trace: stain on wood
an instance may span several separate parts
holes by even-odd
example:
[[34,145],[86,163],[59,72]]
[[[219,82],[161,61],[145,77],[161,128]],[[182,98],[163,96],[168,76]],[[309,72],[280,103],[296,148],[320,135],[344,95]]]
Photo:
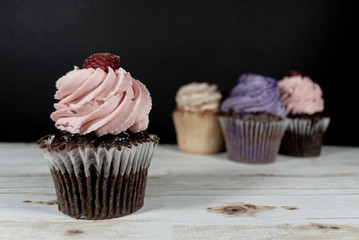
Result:
[[298,210],[298,207],[292,206],[282,206],[282,208],[289,210]]
[[320,229],[329,229],[338,230],[341,228],[337,226],[327,226],[320,224],[312,224],[313,227],[316,227]]
[[50,205],[54,205],[58,203],[57,200],[53,200],[49,201],[38,201],[35,203],[39,204]]
[[250,204],[246,204],[243,206],[249,209],[258,209],[258,207],[254,205]]
[[218,209],[214,209],[215,212],[221,213],[227,215],[241,215],[249,211],[250,210],[246,208],[241,206],[230,206],[226,207],[223,207]]
[[314,224],[314,226],[316,226],[321,229],[327,228],[328,227],[318,224]]
[[53,205],[57,204],[57,200],[45,201],[40,201],[34,202],[30,200],[24,200],[23,203],[34,203],[48,205]]
[[73,230],[68,230],[66,231],[66,235],[76,235],[84,233],[84,231],[77,229],[71,229]]
[[239,202],[237,203],[232,203],[225,206],[211,207],[210,207],[206,209],[207,211],[212,213],[216,213],[228,216],[250,216],[252,217],[264,211],[275,209],[277,207],[271,206],[259,206],[251,204]]

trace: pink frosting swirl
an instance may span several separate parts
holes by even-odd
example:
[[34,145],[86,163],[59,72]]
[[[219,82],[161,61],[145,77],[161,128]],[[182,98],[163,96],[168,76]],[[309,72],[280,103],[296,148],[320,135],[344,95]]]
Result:
[[80,69],[77,67],[59,79],[56,83],[57,91],[54,98],[60,100],[58,103],[54,104],[56,111],[51,114],[52,120],[56,122],[55,125],[58,129],[67,131],[73,133],[78,133],[82,135],[93,132],[98,136],[109,134],[117,134],[128,129],[132,132],[138,132],[147,129],[149,121],[148,116],[152,106],[151,98],[148,89],[140,82],[132,78],[131,75],[122,68],[115,70],[109,67],[108,73],[99,68],[97,69],[90,68],[86,69]]
[[322,97],[322,91],[319,85],[313,82],[310,78],[297,75],[296,76],[284,77],[278,84],[280,88],[281,96],[284,102],[288,114],[312,114],[323,111],[324,107],[324,101]]

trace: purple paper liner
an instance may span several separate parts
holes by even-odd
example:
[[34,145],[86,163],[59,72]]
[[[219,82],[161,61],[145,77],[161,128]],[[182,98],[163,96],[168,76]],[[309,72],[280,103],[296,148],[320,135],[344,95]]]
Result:
[[286,119],[279,121],[272,121],[268,122],[258,121],[244,121],[238,118],[223,116],[219,117],[220,124],[224,137],[228,159],[244,163],[261,164],[274,162],[276,158],[279,149],[280,143],[285,131],[287,123]]
[[288,120],[289,122],[280,147],[279,153],[285,155],[303,157],[310,157],[319,156],[321,153],[321,149],[325,132],[330,122],[330,117],[322,117],[318,120],[317,118],[314,120],[309,117],[307,118],[289,118]]

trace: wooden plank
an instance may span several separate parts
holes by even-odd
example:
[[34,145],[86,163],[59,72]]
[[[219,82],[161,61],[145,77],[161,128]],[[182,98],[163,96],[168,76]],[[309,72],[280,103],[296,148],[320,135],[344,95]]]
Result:
[[144,208],[131,215],[116,219],[97,221],[76,220],[61,213],[57,210],[55,191],[48,167],[39,150],[35,144],[0,143],[0,239],[61,239],[65,237],[76,237],[76,239],[109,239],[113,238],[130,239],[275,239],[359,239],[359,148],[347,147],[324,146],[321,157],[311,158],[298,158],[279,155],[275,164],[259,165],[242,164],[230,161],[226,157],[225,153],[207,156],[193,155],[179,152],[175,145],[159,145],[150,167]]

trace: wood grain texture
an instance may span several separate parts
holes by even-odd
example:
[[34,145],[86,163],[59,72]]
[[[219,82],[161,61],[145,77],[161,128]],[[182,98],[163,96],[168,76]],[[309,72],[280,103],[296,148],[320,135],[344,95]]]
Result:
[[359,148],[347,147],[324,146],[320,157],[306,158],[287,157],[279,155],[275,163],[264,165],[252,165],[233,162],[227,159],[225,153],[213,155],[193,155],[180,152],[175,145],[159,145],[149,169],[144,208],[133,214],[116,219],[95,221],[77,220],[58,212],[55,191],[48,166],[36,144],[0,143],[0,239],[134,239],[359,239]]

